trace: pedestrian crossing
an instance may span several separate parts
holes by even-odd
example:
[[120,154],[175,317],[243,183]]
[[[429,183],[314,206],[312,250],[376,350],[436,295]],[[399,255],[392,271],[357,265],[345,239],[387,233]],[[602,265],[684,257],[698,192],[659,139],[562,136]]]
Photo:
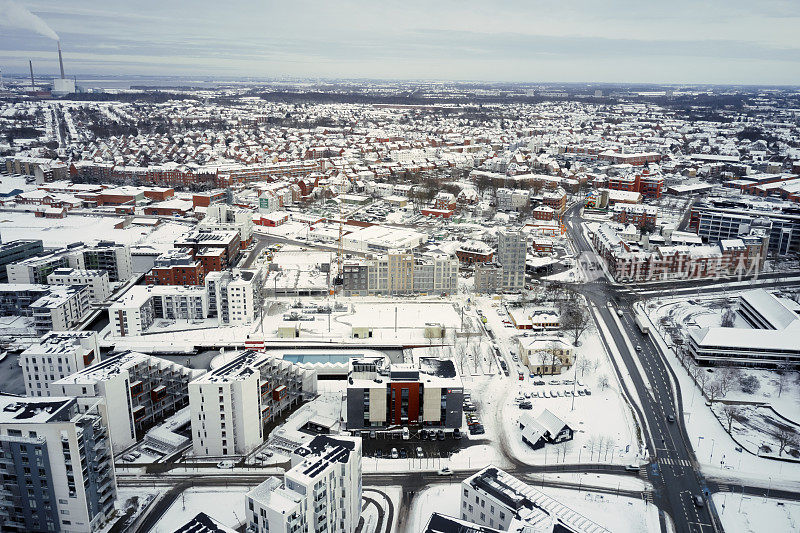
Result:
[[726,484],[718,484],[719,493],[720,492],[729,492],[731,491],[729,486]]
[[688,460],[682,459],[675,459],[668,457],[658,458],[658,461],[660,464],[689,467],[691,464]]

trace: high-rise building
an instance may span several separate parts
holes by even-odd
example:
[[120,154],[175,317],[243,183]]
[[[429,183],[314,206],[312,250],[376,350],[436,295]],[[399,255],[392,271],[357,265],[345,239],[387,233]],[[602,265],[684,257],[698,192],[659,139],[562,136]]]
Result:
[[525,234],[519,230],[515,232],[500,232],[498,235],[498,248],[497,259],[502,269],[500,283],[502,288],[506,290],[519,290],[524,287],[525,277],[525,270],[527,246],[527,240]]
[[97,531],[113,513],[116,494],[116,485],[110,441],[106,425],[107,415],[101,400],[62,397],[28,398],[0,395],[0,489],[4,493],[0,503],[0,530],[11,532],[52,531],[83,532]]
[[115,450],[122,450],[133,444],[145,434],[148,429],[188,405],[188,383],[206,371],[191,369],[167,360],[136,352],[122,352],[52,383],[49,392],[54,395],[103,398],[108,411],[113,414],[108,425]]
[[263,443],[265,426],[292,408],[299,406],[304,398],[314,397],[317,390],[317,376],[315,370],[305,369],[288,361],[260,352],[246,351],[241,355],[191,382],[188,388],[193,449],[196,456],[246,455]]
[[357,527],[361,511],[362,484],[361,479],[361,438],[319,435],[315,437],[307,444],[296,449],[291,456],[292,468],[284,474],[284,482],[272,477],[246,494],[247,531],[254,533],[290,532],[297,533],[353,533]]

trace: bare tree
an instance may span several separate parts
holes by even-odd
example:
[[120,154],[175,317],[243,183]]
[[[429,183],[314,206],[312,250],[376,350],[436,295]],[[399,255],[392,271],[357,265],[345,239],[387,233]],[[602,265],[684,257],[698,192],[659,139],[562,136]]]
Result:
[[793,429],[787,426],[779,426],[778,430],[773,435],[778,442],[778,446],[779,456],[781,456],[784,449],[790,446],[797,446],[798,440],[797,435]]
[[737,367],[725,367],[719,370],[718,375],[718,379],[722,388],[721,391],[721,395],[725,396],[741,378],[741,370]]
[[729,434],[731,433],[732,423],[736,418],[739,414],[739,408],[733,405],[727,404],[722,409],[722,413],[726,421],[727,425],[727,430]]
[[733,328],[735,324],[736,318],[736,313],[731,307],[727,307],[723,314],[721,318],[721,327],[726,328]]
[[536,353],[540,366],[541,374],[544,375],[545,373],[545,368],[547,365],[551,355],[547,350],[540,350]]
[[581,378],[586,371],[590,370],[592,363],[589,359],[584,356],[577,359],[576,364],[576,369],[580,371]]
[[573,298],[563,301],[559,307],[561,327],[571,333],[574,345],[579,346],[579,340],[582,334],[587,330],[590,323],[590,319],[588,311],[580,300]]
[[610,384],[608,376],[604,374],[598,378],[598,385],[602,391],[609,387]]
[[719,379],[715,379],[709,383],[708,388],[708,392],[710,401],[713,402],[720,396],[722,395],[722,388],[723,388]]

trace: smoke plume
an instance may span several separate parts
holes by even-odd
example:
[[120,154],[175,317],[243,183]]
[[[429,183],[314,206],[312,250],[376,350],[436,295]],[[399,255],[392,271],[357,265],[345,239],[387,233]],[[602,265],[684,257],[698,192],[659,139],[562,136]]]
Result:
[[28,29],[51,39],[58,41],[59,37],[56,33],[46,22],[36,15],[32,13],[26,8],[10,0],[0,1],[0,25],[18,28]]

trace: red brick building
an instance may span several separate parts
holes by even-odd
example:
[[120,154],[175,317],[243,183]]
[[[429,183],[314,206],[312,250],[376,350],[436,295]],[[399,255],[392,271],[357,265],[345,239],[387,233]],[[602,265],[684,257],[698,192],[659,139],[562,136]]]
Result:
[[205,270],[202,263],[193,257],[192,254],[185,250],[178,250],[165,254],[156,259],[154,266],[151,270],[145,277],[146,284],[165,285],[203,285],[205,278]]
[[239,232],[234,230],[227,230],[223,231],[193,230],[175,241],[174,246],[178,248],[188,248],[191,254],[203,263],[205,271],[222,270],[229,267],[237,257],[240,251],[241,242]]

